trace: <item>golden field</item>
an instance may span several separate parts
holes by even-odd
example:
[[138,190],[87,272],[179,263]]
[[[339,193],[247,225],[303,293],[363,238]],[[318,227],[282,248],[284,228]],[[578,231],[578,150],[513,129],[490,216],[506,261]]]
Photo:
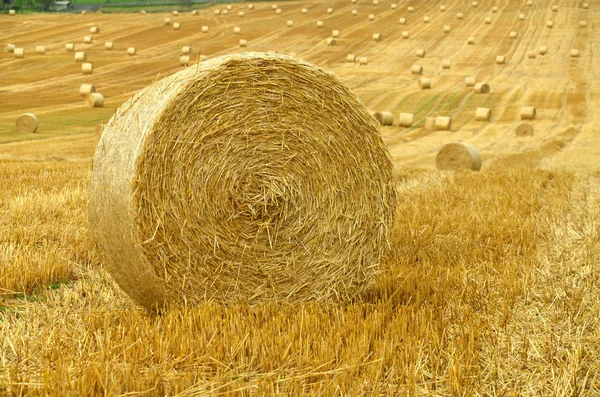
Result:
[[[600,6],[591,1],[588,10],[578,0],[536,1],[528,7],[525,0],[481,0],[476,8],[468,1],[399,1],[393,10],[389,1],[282,2],[279,16],[268,3],[234,4],[229,15],[214,15],[215,6],[174,16],[168,14],[0,15],[0,46],[11,42],[26,50],[25,59],[15,59],[11,53],[0,52],[0,395],[109,396],[281,395],[582,396],[600,395],[600,164],[600,129],[598,120],[600,60],[596,51]],[[179,53],[183,45],[192,45],[193,58],[247,50],[293,53],[332,72],[373,110],[415,113],[414,128],[384,127],[380,128],[394,161],[399,200],[392,236],[392,252],[371,288],[355,301],[224,305],[208,302],[196,307],[175,307],[160,316],[148,314],[123,293],[104,270],[90,234],[87,218],[88,184],[97,141],[93,126],[107,122],[118,106],[140,89],[179,69]],[[440,172],[433,167],[436,153],[444,143],[467,140],[482,150],[482,172]],[[533,137],[516,137],[521,106],[536,106],[538,113]],[[106,98],[105,108],[86,108],[78,91],[82,83],[92,83]],[[34,112],[41,121],[36,134],[16,134],[14,120],[24,112]],[[94,74],[85,77],[64,45],[71,41],[94,62]],[[422,127],[426,116],[453,116],[452,131],[430,131]],[[433,81],[432,90],[420,90],[409,69],[418,62]],[[464,85],[465,75],[490,83],[490,95],[476,94]],[[492,122],[475,122],[476,107],[492,108]],[[101,28],[91,45],[81,44],[91,25]],[[349,53],[370,58],[367,66],[345,62]],[[325,44],[333,28],[341,31],[336,47]],[[182,24],[180,32],[162,24],[165,16]],[[528,52],[548,45],[548,54],[529,59]],[[35,54],[35,45],[46,45],[46,55]],[[506,65],[495,64],[497,54],[507,56]],[[428,51],[424,59],[414,57],[417,48]],[[104,41],[114,41],[115,50],[104,50]],[[240,37],[249,40],[246,50],[238,47]],[[137,47],[137,56],[127,56],[127,47]],[[574,47],[582,54],[575,59],[568,55]],[[372,41],[373,33],[383,33],[383,41]],[[451,69],[442,69],[442,60],[451,60]],[[468,36],[475,36],[476,46],[467,45]],[[408,41],[400,36],[404,30],[411,32]]]

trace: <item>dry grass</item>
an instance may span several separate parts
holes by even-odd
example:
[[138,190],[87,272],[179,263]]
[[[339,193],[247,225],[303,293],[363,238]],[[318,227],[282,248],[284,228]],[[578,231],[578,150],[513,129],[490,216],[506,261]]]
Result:
[[5,162],[0,163],[0,176],[15,181],[0,193],[1,288],[0,321],[0,394],[11,395],[143,395],[363,395],[551,395],[564,396],[595,395],[600,392],[599,331],[595,325],[600,314],[599,228],[596,216],[600,207],[600,176],[511,169],[471,173],[444,174],[436,171],[404,170],[396,176],[400,197],[393,234],[393,253],[374,287],[352,303],[261,304],[257,305],[205,303],[193,308],[180,306],[161,316],[152,316],[133,305],[98,266],[86,224],[86,185],[89,163]]

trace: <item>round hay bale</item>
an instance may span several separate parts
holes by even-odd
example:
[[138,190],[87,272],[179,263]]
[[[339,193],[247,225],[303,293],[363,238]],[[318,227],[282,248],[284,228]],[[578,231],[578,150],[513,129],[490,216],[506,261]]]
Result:
[[282,9],[277,8],[279,9],[276,10],[276,14],[278,15],[282,14]]
[[218,10],[214,10],[214,15],[220,15],[221,13],[221,11],[217,9]]
[[442,12],[446,11],[446,6],[444,5],[440,5],[440,11]]
[[367,65],[368,63],[368,57],[360,57],[359,60],[359,65]]
[[536,58],[537,55],[535,51],[530,51],[528,54],[528,58]]
[[476,78],[474,77],[469,76],[465,78],[465,86],[468,87],[474,87],[476,83]]
[[430,89],[432,84],[431,80],[430,78],[422,77],[418,79],[418,85],[420,89]]
[[578,49],[571,49],[570,52],[570,56],[573,57],[579,57],[580,53]]
[[278,5],[276,4],[274,4],[270,7],[273,7],[271,8],[275,10],[278,9]]
[[75,47],[76,46],[72,43],[67,43],[65,46],[66,51],[72,52],[73,50],[74,52]]
[[478,3],[479,5],[478,1],[473,1],[472,3],[472,7],[478,7]]
[[532,125],[527,123],[522,123],[517,126],[516,131],[516,136],[520,137],[529,136],[533,136],[534,132],[534,129]]
[[114,43],[112,42],[105,42],[105,49],[108,50],[113,50],[114,48]]
[[83,10],[82,12],[81,10],[81,15],[85,15],[89,13],[88,12],[87,10]]
[[254,9],[254,5],[253,4],[249,4],[248,7],[248,9]]
[[358,16],[358,10],[352,10],[352,15],[354,16]]
[[179,62],[180,66],[189,66],[190,62],[190,58],[189,55],[181,55],[179,59]]
[[492,7],[491,11],[493,12],[491,13],[496,13],[498,12],[498,8],[499,7],[495,6],[493,7]]
[[410,6],[407,8],[407,10],[409,13],[413,13],[414,11],[414,7]]
[[380,125],[385,126],[389,126],[393,125],[393,114],[390,112],[374,112],[373,115]]
[[582,6],[583,9],[589,9],[589,4],[587,3],[583,3]]
[[208,33],[209,29],[209,27],[207,26],[202,26],[201,31],[203,33]]
[[181,28],[181,24],[177,22],[175,23],[173,23],[173,29],[176,30],[180,30]]
[[407,31],[403,31],[401,35],[402,38],[405,39],[409,39],[409,32]]
[[[294,301],[354,298],[371,284],[388,247],[396,202],[392,163],[374,118],[355,95],[329,74],[305,62],[285,56],[256,53],[245,53],[215,58],[161,80],[141,91],[121,106],[106,127],[95,156],[91,180],[89,213],[91,230],[106,267],[123,290],[144,307],[157,309],[172,302],[198,303],[206,300],[230,302]],[[283,110],[278,112],[271,105],[274,91]]]
[[374,35],[373,33],[372,39],[375,41],[381,41],[382,39],[382,34],[380,33],[375,33]]
[[169,18],[164,18],[164,25],[171,25],[171,19]]
[[451,117],[443,116],[439,116],[435,118],[435,122],[434,129],[437,131],[447,131],[451,130],[451,127],[452,121]]
[[93,64],[90,62],[83,62],[81,68],[82,74],[87,75],[89,75],[93,73]]
[[484,20],[485,24],[491,24],[492,20],[491,17],[486,17]]
[[338,30],[332,30],[332,37],[337,38],[339,38],[340,31]]
[[399,20],[399,24],[405,25],[407,22],[406,18],[401,17]]
[[411,74],[420,75],[423,73],[423,68],[421,65],[415,64],[411,67]]
[[476,113],[475,117],[476,121],[490,121],[491,119],[491,113],[492,115],[491,109],[487,108],[480,107],[476,109]]
[[36,46],[36,53],[39,54],[45,54],[46,51],[45,46]]
[[328,8],[327,10],[327,14],[333,14],[333,8]]
[[527,6],[533,6],[533,0],[527,0]]
[[346,58],[346,61],[349,62],[354,63],[356,60],[356,55],[354,54],[348,54]]
[[240,39],[239,42],[239,46],[242,47],[246,47],[247,45],[247,40],[245,39]]
[[481,169],[482,161],[481,155],[478,149],[474,146],[467,143],[450,143],[441,148],[436,157],[436,168],[440,170],[469,170],[478,171]]
[[558,10],[558,6],[557,5],[553,5],[552,7],[552,11],[555,12],[559,11]]
[[336,39],[334,38],[327,38],[327,45],[331,46],[335,46],[337,43]]
[[192,13],[192,15],[196,16],[200,14],[199,10],[193,10]]
[[238,13],[238,17],[243,18],[245,15],[244,11],[239,11]]
[[525,14],[521,14],[523,13],[519,14],[518,19],[522,21],[525,20],[526,17]]
[[84,36],[83,41],[86,44],[92,44],[93,42],[92,36]]
[[412,126],[414,119],[414,115],[411,113],[400,113],[399,118],[399,126],[408,128],[412,127]]
[[456,14],[456,16],[458,20],[462,20],[464,17],[463,13],[461,12],[460,12]]
[[424,129],[428,130],[429,131],[433,131],[435,127],[435,122],[436,118],[434,117],[426,117],[425,120],[424,125]]
[[187,55],[191,54],[192,49],[191,46],[183,46],[181,52],[182,55]]
[[303,8],[302,10],[302,14],[307,14],[308,13],[308,9],[307,8]]
[[553,21],[546,21],[546,27],[548,28],[552,28],[554,25]]
[[428,16],[424,16],[423,21],[425,23],[429,23],[430,21],[430,17]]
[[518,37],[518,33],[516,31],[512,31],[509,33],[509,37],[512,39],[516,39]]
[[289,27],[293,27],[294,25],[294,21],[292,20],[288,20],[287,22],[287,26]]
[[444,33],[450,33],[451,31],[451,27],[447,25],[445,25],[443,29]]
[[130,56],[132,56],[136,55],[136,48],[134,47],[129,47],[127,50],[127,54]]
[[90,33],[93,34],[99,34],[100,32],[100,31],[99,27],[96,26],[92,26],[90,29]]
[[229,11],[226,9],[224,10],[222,10],[222,15],[228,15]]
[[397,8],[397,4],[396,3],[392,3],[391,5],[391,9],[395,9],[394,10]]
[[580,26],[581,27],[583,28],[587,27],[587,21],[581,21],[579,22]]
[[15,16],[16,15],[16,11],[14,9],[10,9],[9,12],[10,13],[7,15],[11,16]]
[[85,52],[81,51],[79,52],[75,52],[75,54],[74,58],[76,62],[84,62],[87,60],[87,56]]
[[490,85],[484,82],[479,82],[474,85],[474,91],[479,94],[489,94],[490,92]]
[[416,56],[420,58],[424,58],[426,54],[426,51],[422,49],[418,49],[416,52]]
[[82,84],[79,90],[80,96],[85,97],[89,94],[92,93],[96,92],[95,87],[93,84]]
[[506,57],[502,55],[496,57],[496,64],[505,64],[506,62]]
[[16,47],[14,44],[7,44],[6,47],[6,52],[13,53],[14,53],[14,51]]
[[104,130],[105,126],[105,124],[97,124],[94,129],[94,133],[96,137],[101,137],[102,134]]
[[177,10],[174,10],[170,13],[174,16],[178,16],[179,14]]
[[372,4],[376,6],[379,5],[379,0],[373,0],[372,3]]
[[148,13],[144,10],[142,10],[138,13],[141,15],[145,15]]
[[467,41],[468,45],[474,45],[475,43],[475,38],[473,36],[469,36]]
[[528,119],[535,119],[536,117],[536,108],[532,106],[526,106],[521,108],[520,114],[520,118],[523,120]]
[[370,14],[368,17],[369,22],[370,21],[374,21],[375,20],[375,16],[374,14]]
[[16,123],[16,132],[21,133],[35,133],[39,127],[39,121],[36,115],[32,113],[24,113],[17,118]]
[[324,25],[323,21],[317,21],[316,24],[317,28],[323,28],[324,26]]
[[25,52],[23,48],[15,48],[13,52],[15,58],[24,58]]
[[444,60],[442,63],[442,68],[445,69],[450,69],[451,65],[451,62],[448,60]]
[[540,46],[539,49],[539,53],[540,55],[544,55],[547,54],[548,50],[548,47],[546,46]]
[[92,107],[90,108],[99,107],[103,107],[104,105],[104,98],[102,94],[94,92],[87,95],[85,101],[87,107]]
[[228,10],[232,10],[232,5],[227,5],[226,8]]

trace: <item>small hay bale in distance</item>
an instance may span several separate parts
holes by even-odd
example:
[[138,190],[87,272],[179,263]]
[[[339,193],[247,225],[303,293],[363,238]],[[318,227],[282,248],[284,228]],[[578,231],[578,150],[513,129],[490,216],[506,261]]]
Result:
[[409,32],[407,31],[403,31],[401,35],[402,38],[405,39],[409,39]]
[[22,48],[15,48],[13,52],[14,53],[14,57],[20,59],[24,58],[25,52],[26,51]]
[[247,8],[250,9],[254,9],[254,5],[253,4],[249,4]]
[[276,8],[276,13],[277,15],[281,15],[282,13],[282,9],[278,8],[277,10]]
[[92,93],[96,92],[95,87],[93,84],[82,84],[79,90],[80,96],[85,97],[89,94]]
[[247,40],[245,39],[240,39],[239,42],[239,46],[242,47],[242,48],[247,46]]
[[74,58],[76,62],[84,62],[87,60],[87,56],[85,52],[81,51],[77,52],[75,52],[75,54]]
[[451,67],[451,62],[448,60],[444,60],[442,63],[442,68],[445,69],[450,69]]
[[106,50],[113,50],[114,48],[114,43],[112,42],[105,42],[105,46],[104,46]]
[[474,92],[475,92],[479,94],[486,94],[490,93],[490,85],[484,82],[479,82],[474,85]]
[[352,10],[352,15],[354,16],[358,16],[358,10]]
[[558,10],[558,5],[553,5],[552,7],[552,11],[555,12],[559,11]]
[[376,6],[379,5],[379,0],[373,0],[372,4]]
[[409,13],[413,13],[414,11],[414,7],[410,6],[407,8],[407,10]]
[[526,17],[525,14],[521,14],[523,13],[519,14],[518,18],[519,20],[524,21]]
[[100,32],[100,31],[99,27],[95,26],[91,26],[93,27],[90,27],[90,33],[93,34],[99,34]]
[[491,17],[486,17],[484,20],[485,24],[491,24],[492,20]]
[[583,3],[582,6],[583,9],[589,9],[589,4],[587,3]]
[[177,10],[174,10],[170,13],[174,16],[178,16],[179,14]]
[[232,5],[227,5],[226,8],[228,10],[232,10]]
[[445,25],[443,29],[444,33],[450,33],[451,31],[451,27],[449,25]]
[[416,52],[416,56],[420,58],[424,58],[426,54],[426,51],[422,49],[418,49]]
[[374,35],[373,33],[372,39],[375,41],[381,41],[382,39],[382,34],[380,33],[375,33]]
[[374,14],[370,14],[368,17],[369,22],[370,21],[374,21],[375,20],[375,16]]
[[36,46],[36,53],[39,54],[45,54],[46,51],[45,46]]
[[469,77],[465,77],[465,86],[468,87],[474,87],[476,83],[476,78],[471,76],[467,76]]
[[472,7],[478,7],[479,4],[478,1],[473,1],[472,3]]
[[363,66],[368,64],[368,57],[360,57],[359,60],[359,65]]
[[326,41],[328,46],[333,46],[337,45],[337,40],[334,38],[327,38],[327,40]]
[[440,11],[442,12],[446,11],[446,6],[444,5],[440,5]]
[[532,106],[525,106],[521,108],[520,114],[520,118],[523,120],[528,120],[535,119],[536,117],[536,108]]
[[460,12],[456,14],[456,16],[458,20],[462,20],[464,17],[463,13],[461,12]]
[[392,3],[391,5],[391,9],[395,10],[397,8],[397,4],[396,3]]
[[287,22],[287,26],[289,27],[293,27],[294,25],[294,21],[292,20],[288,20]]
[[499,7],[495,6],[493,7],[492,7],[491,11],[493,12],[491,13],[496,13],[498,12],[498,8]]
[[183,46],[181,50],[181,54],[183,55],[187,55],[191,54],[192,49],[191,46]]
[[221,11],[217,9],[218,10],[214,10],[214,15],[220,15],[221,13]]
[[491,120],[491,113],[492,115],[491,109],[487,108],[480,107],[476,109],[475,120],[478,121],[486,121],[486,122]]
[[93,73],[93,64],[90,62],[84,62],[83,64],[82,62],[81,70],[82,74],[87,75],[89,75]]
[[317,28],[323,28],[324,26],[324,22],[322,21],[317,21],[316,24]]
[[[242,53],[215,58],[162,79],[125,102],[107,124],[96,152],[91,179],[89,214],[92,234],[107,268],[119,286],[142,306],[155,310],[176,302],[258,302],[354,299],[372,285],[380,264],[388,251],[396,203],[393,165],[374,118],[354,94],[326,72],[303,61],[284,56],[259,53]],[[266,105],[274,92],[283,92],[282,113]],[[240,117],[240,108],[252,118]],[[271,232],[264,228],[265,222],[273,226]],[[266,99],[248,102],[249,97]],[[198,144],[181,145],[192,140]]]
[[104,98],[102,94],[95,92],[87,95],[85,100],[86,106],[91,108],[98,107],[103,107],[104,105]]
[[533,6],[533,0],[527,0],[527,6]]
[[209,27],[207,26],[202,26],[201,28],[201,32],[204,33],[208,33],[209,31]]
[[141,15],[145,15],[148,13],[144,10],[142,10],[138,13]]
[[245,15],[244,11],[239,11],[238,13],[238,17],[242,18],[246,16]]
[[189,66],[190,62],[190,58],[189,55],[181,55],[179,59],[179,62],[180,66]]
[[413,127],[412,126],[414,119],[414,115],[411,113],[400,113],[399,118],[399,126],[407,128]]
[[470,45],[474,45],[475,43],[475,38],[473,36],[469,36],[467,40],[467,44]]
[[8,15],[10,16],[14,16],[16,15],[16,11],[14,9],[10,9]]
[[415,64],[411,67],[411,74],[420,75],[423,73],[423,68],[421,65]]
[[482,164],[482,160],[480,152],[475,146],[464,142],[462,143],[451,143],[443,146],[436,156],[435,164],[437,169],[442,170],[465,170],[480,171]]
[[229,13],[230,12],[226,9],[222,10],[221,14],[224,15],[228,15]]
[[432,83],[430,78],[422,77],[420,79],[419,77],[418,84],[419,88],[423,90],[426,89],[431,89]]
[[546,55],[548,51],[548,47],[544,45],[539,47],[539,54],[542,55]]
[[6,50],[6,52],[13,53],[14,53],[14,51],[16,47],[14,44],[7,44],[5,48]]
[[328,8],[327,10],[327,14],[333,14],[333,8]]
[[534,132],[534,129],[532,125],[527,123],[520,123],[515,130],[516,136],[520,137],[529,136],[533,136]]
[[193,10],[192,13],[192,15],[196,16],[200,14],[199,10]]
[[65,46],[65,50],[71,52],[75,50],[75,45],[72,43],[66,43]]
[[393,114],[390,112],[374,112],[373,115],[374,117],[381,126],[389,126],[393,125]]
[[425,23],[429,23],[430,21],[430,17],[428,16],[424,16],[423,18],[423,22]]
[[584,28],[587,27],[587,21],[580,21],[579,23],[580,27]]
[[546,21],[546,27],[548,28],[552,28],[554,26],[554,22],[552,21]]
[[171,25],[171,19],[169,18],[164,18],[164,25]]
[[127,54],[130,56],[132,56],[136,55],[137,52],[135,47],[129,47],[127,50]]
[[505,64],[506,62],[506,56],[500,55],[496,57],[495,63],[501,65]]
[[306,8],[304,8],[301,10],[302,14],[307,14],[308,13],[308,9]]
[[533,59],[531,58],[536,58],[537,55],[535,51],[531,50],[533,51],[529,51],[528,56],[528,58]]
[[39,127],[39,121],[36,115],[32,113],[24,113],[17,118],[16,123],[16,132],[21,133],[35,133]]
[[439,116],[435,118],[435,123],[434,127],[436,131],[447,131],[451,130],[451,127],[452,121],[451,117],[443,116]]
[[518,33],[516,31],[512,31],[509,33],[509,37],[512,39],[516,39],[518,37]]
[[332,30],[332,37],[337,38],[339,38],[340,32],[339,30]]
[[92,36],[84,36],[83,40],[84,44],[92,44],[93,42]]
[[570,52],[570,56],[573,57],[579,57],[580,53],[581,52],[577,49],[571,49]]
[[354,63],[356,60],[356,55],[354,54],[348,54],[346,58],[346,62],[349,62]]
[[402,17],[399,20],[399,24],[405,25],[407,22],[406,18]]
[[173,26],[173,30],[177,30],[177,31],[181,29],[181,24],[178,22],[174,22],[172,26]]

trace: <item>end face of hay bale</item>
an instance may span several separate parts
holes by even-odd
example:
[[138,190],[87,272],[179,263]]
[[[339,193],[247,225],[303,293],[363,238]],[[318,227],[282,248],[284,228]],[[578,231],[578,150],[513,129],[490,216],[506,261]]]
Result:
[[451,117],[443,116],[439,116],[435,118],[435,123],[434,127],[436,131],[447,131],[451,130],[452,121]]
[[526,17],[525,14],[519,14],[518,20],[519,19],[520,21],[524,21]]
[[393,125],[393,114],[390,112],[374,112],[373,115],[374,117],[380,125],[385,126],[389,126]]
[[288,20],[287,22],[287,26],[289,27],[293,27],[294,25],[294,21],[292,20]]
[[333,14],[333,8],[328,8],[327,10],[327,14]]
[[478,1],[473,1],[472,3],[472,7],[478,7],[478,3],[479,5]]
[[13,52],[15,58],[24,58],[25,52],[26,51],[22,48],[15,48]]
[[277,16],[278,15],[282,14],[282,10],[278,8],[276,11]]
[[429,16],[425,16],[423,19],[424,24],[425,23],[429,23],[430,22],[430,18]]
[[354,16],[358,16],[358,10],[352,10],[352,15]]
[[399,118],[399,126],[408,128],[412,127],[412,126],[414,119],[414,115],[411,113],[400,113]]
[[16,121],[16,131],[19,133],[35,133],[39,127],[39,121],[36,115],[32,113],[25,113],[18,117]]
[[516,39],[518,37],[518,33],[515,31],[511,31],[509,35],[510,38],[512,39]]
[[436,168],[442,170],[467,170],[480,171],[482,164],[482,160],[480,152],[475,146],[465,143],[450,143],[441,148],[436,157]]
[[317,28],[323,28],[324,24],[324,22],[322,21],[317,21],[316,24]]
[[36,46],[36,53],[39,54],[45,54],[46,51],[45,46]]
[[522,107],[520,112],[520,116],[522,120],[529,119],[535,119],[536,117],[536,108],[532,106],[524,106],[526,107]]
[[86,96],[85,102],[87,107],[92,107],[90,108],[99,107],[103,107],[104,105],[104,98],[102,94],[94,92],[87,95]]
[[304,8],[300,11],[302,11],[302,14],[307,14],[308,13],[308,9],[306,8]]
[[486,122],[491,120],[491,113],[492,115],[491,109],[487,108],[480,107],[476,109],[476,113],[475,117],[476,121],[486,121]]
[[137,52],[135,47],[129,47],[127,51],[127,53],[129,56],[133,56],[136,55]]
[[443,28],[444,33],[450,33],[451,31],[451,27],[447,25]]
[[[372,283],[388,247],[396,202],[392,163],[374,118],[354,94],[328,73],[308,63],[285,56],[256,53],[244,53],[215,58],[158,81],[123,104],[106,127],[96,153],[91,180],[89,213],[92,232],[106,267],[118,284],[141,305],[150,308],[184,300],[191,304],[207,300],[230,302],[293,301],[354,298]],[[274,91],[284,93],[281,113],[265,104]],[[199,145],[182,145],[176,142],[195,140]],[[239,117],[241,109],[253,117]],[[156,171],[167,168],[168,175]],[[117,169],[122,178],[113,177]],[[248,101],[249,96],[260,100]]]
[[485,24],[491,24],[492,20],[491,17],[486,17],[484,20]]
[[12,9],[10,11],[9,9],[9,14],[7,15],[11,16],[15,16],[16,15],[16,11]]
[[495,6],[493,7],[492,7],[491,11],[493,12],[491,13],[496,13],[498,12],[498,8],[499,7]]
[[93,73],[93,64],[89,62],[85,62],[83,63],[81,68],[82,74],[87,75],[89,75]]
[[82,84],[79,90],[80,96],[85,97],[89,94],[92,93],[96,92],[95,87],[93,84]]
[[99,34],[100,32],[100,31],[99,27],[95,26],[94,26],[90,28],[90,33],[93,34]]
[[555,25],[554,24],[553,21],[546,21],[546,27],[551,28]]
[[431,80],[430,78],[422,77],[418,79],[418,85],[420,89],[430,89],[432,84]]
[[397,4],[396,3],[392,3],[391,5],[391,9],[395,10],[397,8]]
[[411,6],[407,8],[407,10],[409,13],[413,13],[414,11],[414,7]]
[[533,136],[534,132],[534,129],[532,125],[527,123],[522,123],[517,126],[515,133],[516,131],[516,136],[520,137],[529,136]]
[[219,10],[215,10],[214,13],[214,15],[220,15],[221,13],[221,11]]
[[335,38],[328,38],[327,41],[327,45],[330,46],[334,46],[338,43],[337,42]]
[[486,94],[490,93],[490,85],[484,82],[479,82],[474,85],[474,91],[479,94]]
[[243,18],[245,15],[244,11],[239,11],[238,13],[238,17]]
[[85,52],[79,51],[81,52],[76,52],[74,58],[76,62],[84,62],[87,60],[87,56]]
[[446,12],[446,6],[444,5],[440,5],[440,11],[444,12],[445,10]]

